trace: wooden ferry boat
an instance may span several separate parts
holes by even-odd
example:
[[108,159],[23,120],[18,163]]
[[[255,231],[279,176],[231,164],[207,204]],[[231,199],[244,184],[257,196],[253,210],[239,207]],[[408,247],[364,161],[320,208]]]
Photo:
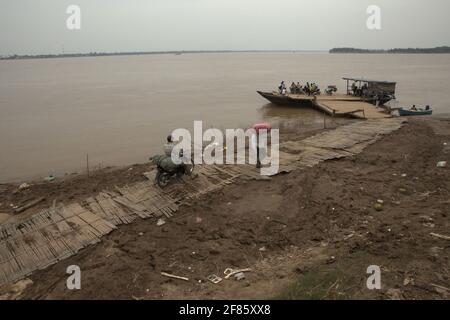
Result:
[[346,94],[337,94],[327,95],[323,94],[317,95],[309,95],[297,93],[288,93],[282,94],[276,91],[270,92],[257,91],[257,93],[272,103],[280,105],[297,105],[305,107],[310,107],[318,109],[332,116],[347,116],[359,118],[384,118],[392,116],[383,107],[385,103],[395,98],[395,93],[396,83],[388,81],[370,80],[359,78],[343,78],[347,83],[347,90]]

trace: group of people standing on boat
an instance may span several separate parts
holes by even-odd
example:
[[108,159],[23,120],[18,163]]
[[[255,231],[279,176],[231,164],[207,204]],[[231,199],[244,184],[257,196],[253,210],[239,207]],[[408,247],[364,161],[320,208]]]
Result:
[[367,82],[360,87],[359,88],[355,81],[351,87],[353,95],[361,97],[366,95],[368,88]]
[[427,111],[431,110],[430,106],[428,105],[425,106],[425,108],[417,108],[416,105],[413,105],[410,109],[410,111]]
[[[320,94],[320,90],[317,84],[315,83],[311,83],[307,82],[306,85],[302,86],[299,81],[297,83],[293,82],[292,83],[289,89],[291,94],[298,94],[315,95]],[[284,80],[283,80],[278,88],[280,94],[284,95],[288,92],[287,91]]]

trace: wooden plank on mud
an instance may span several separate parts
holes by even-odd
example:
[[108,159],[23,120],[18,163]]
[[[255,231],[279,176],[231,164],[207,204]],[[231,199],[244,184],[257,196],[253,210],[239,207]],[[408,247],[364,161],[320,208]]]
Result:
[[130,212],[126,212],[118,205],[115,202],[108,194],[104,193],[100,193],[96,198],[98,203],[107,216],[112,218],[116,223],[118,219],[122,223],[128,224],[135,220],[136,214]]
[[36,205],[45,200],[45,198],[43,197],[39,197],[41,198],[38,198],[29,202],[22,206],[15,209],[15,213],[20,213],[29,209]]

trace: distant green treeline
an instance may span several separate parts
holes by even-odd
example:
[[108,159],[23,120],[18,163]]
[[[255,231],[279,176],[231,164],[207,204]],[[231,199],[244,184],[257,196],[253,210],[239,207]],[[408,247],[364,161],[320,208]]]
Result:
[[441,53],[450,53],[450,47],[446,46],[440,46],[442,47],[428,48],[398,48],[385,50],[379,49],[370,49],[348,48],[334,48],[329,51],[331,53],[362,53],[360,54],[369,53],[401,53],[418,54]]

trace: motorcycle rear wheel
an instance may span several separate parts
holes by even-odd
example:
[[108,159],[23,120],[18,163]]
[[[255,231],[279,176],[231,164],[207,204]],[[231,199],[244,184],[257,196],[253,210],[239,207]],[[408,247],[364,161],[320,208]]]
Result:
[[158,171],[156,177],[156,181],[159,187],[163,188],[167,186],[170,180],[170,176],[168,174]]

